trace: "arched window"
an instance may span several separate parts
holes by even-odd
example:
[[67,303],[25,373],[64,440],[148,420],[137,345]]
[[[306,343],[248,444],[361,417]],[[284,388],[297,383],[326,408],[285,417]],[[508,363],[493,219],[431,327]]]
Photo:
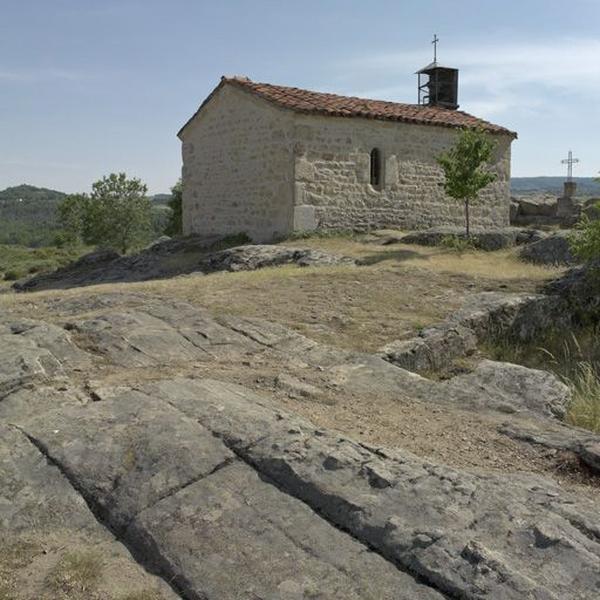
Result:
[[381,189],[382,185],[382,160],[381,151],[377,148],[373,148],[370,154],[370,182],[372,186],[376,189]]

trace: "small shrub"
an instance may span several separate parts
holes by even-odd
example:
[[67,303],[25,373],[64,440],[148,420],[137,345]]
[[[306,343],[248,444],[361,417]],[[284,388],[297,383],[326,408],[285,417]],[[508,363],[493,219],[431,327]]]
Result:
[[24,273],[18,270],[14,269],[10,269],[4,273],[4,280],[9,281],[15,281],[23,277]]
[[476,246],[475,241],[470,237],[464,237],[456,235],[447,235],[442,238],[440,242],[440,246],[460,253],[468,251],[475,250]]
[[[600,220],[591,220],[587,215],[583,215],[578,224],[575,230],[569,238],[569,243],[571,250],[576,257],[584,262],[591,262],[600,259]],[[596,206],[600,210],[600,202]]]

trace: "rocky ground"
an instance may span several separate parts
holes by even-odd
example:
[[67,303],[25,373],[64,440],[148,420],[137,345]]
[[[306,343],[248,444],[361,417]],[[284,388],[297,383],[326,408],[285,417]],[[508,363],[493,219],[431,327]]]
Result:
[[[102,600],[214,599],[412,599],[471,598],[593,599],[600,594],[599,437],[559,422],[569,391],[548,373],[487,361],[441,382],[395,365],[389,352],[361,352],[317,341],[273,320],[211,310],[177,298],[159,286],[153,290],[124,285],[86,291],[6,298],[0,323],[0,598],[25,600],[62,598]],[[494,321],[523,331],[540,298],[534,294],[512,294],[505,305],[489,292],[473,296],[424,338],[435,349],[455,348],[456,331],[462,335],[459,349],[485,329],[490,305],[496,306]]]

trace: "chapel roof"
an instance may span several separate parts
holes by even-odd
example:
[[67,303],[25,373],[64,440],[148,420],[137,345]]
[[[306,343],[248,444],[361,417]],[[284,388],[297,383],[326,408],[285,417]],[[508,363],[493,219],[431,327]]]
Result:
[[179,135],[209,101],[220,88],[228,84],[240,88],[276,105],[299,113],[341,117],[360,118],[456,128],[478,128],[493,134],[505,134],[516,138],[517,134],[503,127],[473,116],[465,112],[442,107],[377,100],[312,91],[298,88],[255,82],[243,76],[227,77],[223,76],[220,83],[206,99],[195,113],[180,130]]

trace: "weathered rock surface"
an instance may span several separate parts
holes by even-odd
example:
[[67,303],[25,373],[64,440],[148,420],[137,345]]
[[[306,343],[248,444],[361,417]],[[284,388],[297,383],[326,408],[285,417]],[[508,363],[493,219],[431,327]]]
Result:
[[365,545],[337,529],[298,500],[272,484],[234,454],[221,440],[219,432],[206,429],[194,416],[189,417],[177,409],[177,395],[163,400],[131,390],[89,406],[52,411],[23,425],[27,433],[70,478],[86,500],[143,560],[145,566],[163,575],[186,598],[216,597],[221,598],[258,597],[289,598],[364,598],[437,599],[441,596],[368,549]]
[[423,372],[439,370],[448,365],[452,360],[472,354],[477,350],[477,338],[473,330],[458,324],[445,324],[435,327],[426,328],[416,337],[406,340],[399,340],[386,345],[380,351],[384,359],[398,366],[411,371]]
[[571,265],[577,262],[571,251],[569,245],[569,240],[570,232],[557,232],[545,238],[525,246],[521,250],[519,256],[523,260],[537,264],[554,265]]
[[526,341],[533,339],[541,333],[549,329],[568,326],[570,317],[564,300],[557,296],[548,296],[540,294],[503,294],[495,292],[482,292],[468,297],[461,308],[441,323],[424,329],[419,335],[411,339],[395,341],[381,348],[380,353],[384,359],[398,366],[413,371],[438,370],[457,358],[468,356],[475,351],[478,343],[501,337]]
[[[515,246],[520,232],[519,228],[505,227],[507,228],[479,230],[477,229],[471,231],[471,241],[477,248],[489,251],[498,250],[503,248]],[[450,227],[439,227],[410,233],[402,238],[402,243],[423,245],[428,246],[436,246],[441,245],[444,239],[450,236],[466,239],[466,234],[464,228]]]
[[514,364],[487,360],[483,360],[478,364],[473,372],[455,377],[444,384],[450,394],[457,394],[461,397],[472,398],[475,405],[489,408],[493,407],[506,412],[516,412],[522,410],[529,410],[544,416],[562,418],[565,414],[571,395],[569,388],[551,373]]
[[525,196],[518,198],[519,213],[526,216],[542,216],[549,217],[556,216],[557,206],[557,198],[552,196]]
[[[167,600],[179,598],[166,583],[148,573],[136,563],[127,550],[94,516],[80,495],[65,476],[18,430],[0,423],[0,594],[3,598],[19,600],[53,600],[64,597],[84,597],[75,594],[83,593],[90,600],[122,597],[123,590],[158,600]],[[95,577],[81,580],[79,572],[68,568],[71,556],[91,562]],[[71,591],[73,596],[64,596]]]
[[288,264],[296,264],[300,266],[326,266],[344,264],[355,264],[355,260],[347,257],[334,255],[318,250],[303,248],[297,248],[275,245],[245,245],[209,254],[199,264],[200,270],[206,273],[218,271],[244,271]]
[[[407,398],[433,406],[508,412],[506,435],[570,449],[593,470],[598,468],[598,436],[568,427],[547,416],[560,410],[563,389],[544,374],[511,365],[483,364],[476,372],[443,382],[432,381],[395,366],[377,356],[327,347],[278,324],[240,317],[215,317],[188,304],[146,296],[110,294],[60,301],[62,327],[2,317],[0,335],[15,357],[12,368],[0,369],[0,431],[0,534],[20,544],[35,537],[54,562],[33,553],[24,556],[10,586],[40,569],[32,588],[48,585],[47,574],[66,548],[96,549],[106,560],[106,575],[114,568],[114,579],[105,578],[86,596],[91,600],[123,600],[117,592],[161,589],[162,597],[308,599],[312,597],[369,599],[520,598],[568,600],[596,598],[600,585],[600,528],[598,502],[568,492],[549,480],[534,475],[477,473],[454,469],[403,451],[362,445],[283,410],[269,397],[225,381],[169,375],[194,365],[228,368],[242,362],[252,365],[268,356],[277,366],[270,380],[302,397],[310,374],[318,373],[318,385],[345,393],[382,394],[399,402]],[[532,332],[531,311],[540,311],[550,320],[556,306],[535,296],[506,299],[486,294],[463,309],[448,325],[467,327],[474,335],[500,325],[525,336]],[[14,366],[26,356],[35,365],[40,355],[49,366],[27,378]],[[135,385],[118,378],[139,372]],[[45,517],[65,526],[42,527]],[[23,593],[22,600],[52,597]],[[300,378],[288,375],[284,365],[291,365]],[[4,574],[0,548],[0,583]]]
[[306,422],[252,401],[248,402],[242,389],[221,390],[215,399],[203,401],[218,383],[179,381],[157,383],[148,390],[150,394],[166,397],[188,416],[194,417],[215,433],[245,461],[287,493],[293,495],[403,569],[416,573],[426,582],[450,597],[475,598],[595,598],[600,584],[600,530],[597,512],[542,478],[531,475],[509,477],[466,474],[416,458],[408,453],[366,448],[340,436],[314,429]]
[[253,270],[266,267],[287,264],[296,264],[300,266],[317,266],[355,263],[354,259],[334,255],[318,250],[272,245],[245,245],[218,251],[209,251],[221,239],[215,236],[206,238],[194,236],[183,238],[169,239],[155,243],[134,255],[122,256],[111,250],[98,250],[82,257],[76,261],[51,273],[38,274],[24,281],[16,282],[13,287],[18,291],[30,291],[46,289],[59,289],[103,283],[125,281],[142,281],[192,273],[202,274],[223,271]]
[[584,322],[597,320],[600,315],[600,263],[598,262],[589,265],[572,268],[564,275],[546,286],[545,292],[551,294],[559,296],[566,304],[569,310],[580,320]]

